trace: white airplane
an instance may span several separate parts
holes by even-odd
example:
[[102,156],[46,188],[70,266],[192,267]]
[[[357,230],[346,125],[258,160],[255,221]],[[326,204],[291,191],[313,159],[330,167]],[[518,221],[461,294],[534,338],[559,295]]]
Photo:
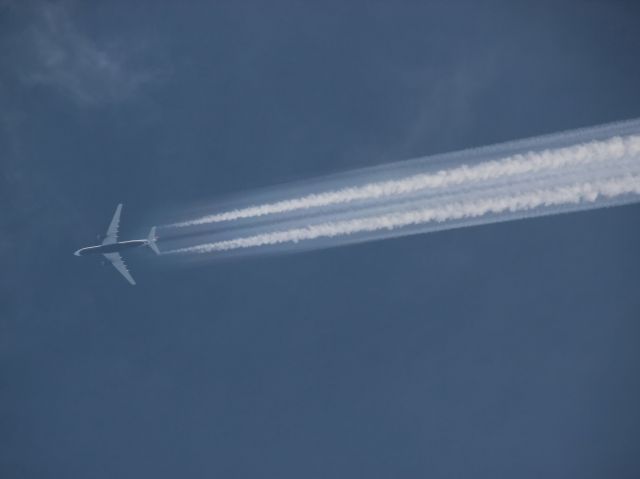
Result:
[[156,227],[152,227],[147,239],[143,239],[123,241],[118,241],[118,233],[122,204],[118,204],[112,220],[107,231],[106,236],[100,245],[85,247],[74,252],[74,255],[81,256],[92,254],[101,254],[110,261],[113,265],[127,280],[130,284],[135,285],[136,283],[129,272],[120,254],[120,251],[136,247],[147,246],[151,248],[156,254],[161,254],[156,244],[157,237],[155,233]]

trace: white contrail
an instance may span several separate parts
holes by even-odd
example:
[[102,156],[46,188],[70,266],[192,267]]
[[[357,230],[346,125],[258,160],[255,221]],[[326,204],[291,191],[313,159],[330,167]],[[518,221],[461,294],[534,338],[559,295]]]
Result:
[[417,174],[398,179],[368,183],[363,185],[334,190],[237,209],[168,225],[172,227],[182,227],[203,225],[264,216],[350,203],[362,200],[375,200],[462,185],[486,182],[491,180],[543,173],[552,173],[557,170],[586,167],[627,157],[636,156],[640,153],[640,135],[614,136],[606,140],[585,142],[581,144],[540,151],[533,151],[511,155],[501,159],[486,161],[472,166],[464,165],[431,173]]
[[207,253],[243,250],[304,242],[306,246],[316,248],[389,237],[579,210],[640,201],[640,120],[626,122],[416,160],[347,173],[343,176],[317,180],[306,186],[306,192],[294,193],[291,187],[283,186],[277,199],[187,221],[167,225],[167,254]]
[[[485,198],[464,199],[409,210],[339,221],[326,221],[301,227],[269,232],[171,250],[166,254],[193,253],[207,253],[280,244],[374,232],[382,230],[391,230],[424,224],[426,231],[429,225],[459,220],[469,220],[486,217],[487,222],[497,221],[500,215],[520,213],[524,216],[539,209],[549,212],[566,205],[595,204],[600,201],[630,195],[640,195],[640,174],[627,173],[611,178],[590,180],[552,188],[541,188],[499,195],[488,194]],[[600,142],[597,148],[606,150],[608,155],[615,154],[624,156],[621,152],[628,148],[630,141],[616,140],[611,142]],[[591,150],[594,143],[585,148]],[[585,150],[573,149],[573,153]],[[464,222],[455,226],[465,226]]]

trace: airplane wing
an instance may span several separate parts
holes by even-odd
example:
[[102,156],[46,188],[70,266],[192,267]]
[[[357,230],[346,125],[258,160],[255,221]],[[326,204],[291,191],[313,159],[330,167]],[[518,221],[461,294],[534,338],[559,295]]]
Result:
[[127,280],[130,284],[135,285],[136,283],[129,272],[120,254],[116,252],[114,253],[109,253],[103,254],[113,265]]
[[117,242],[118,232],[121,212],[122,208],[122,204],[118,204],[115,212],[110,224],[105,238],[102,243],[103,245],[108,244],[112,244]]

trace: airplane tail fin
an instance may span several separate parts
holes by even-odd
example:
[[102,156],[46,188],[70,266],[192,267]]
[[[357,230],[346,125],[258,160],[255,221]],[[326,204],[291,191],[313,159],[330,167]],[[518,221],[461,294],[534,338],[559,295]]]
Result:
[[159,249],[156,243],[157,239],[156,232],[156,228],[157,227],[153,226],[150,231],[147,239],[148,243],[148,245],[155,253],[159,255],[161,254]]

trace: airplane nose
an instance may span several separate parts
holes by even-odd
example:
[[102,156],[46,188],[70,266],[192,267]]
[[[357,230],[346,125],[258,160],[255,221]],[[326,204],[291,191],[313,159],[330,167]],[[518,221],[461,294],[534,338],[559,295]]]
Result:
[[76,256],[80,256],[80,250],[78,250],[74,252],[75,257]]

